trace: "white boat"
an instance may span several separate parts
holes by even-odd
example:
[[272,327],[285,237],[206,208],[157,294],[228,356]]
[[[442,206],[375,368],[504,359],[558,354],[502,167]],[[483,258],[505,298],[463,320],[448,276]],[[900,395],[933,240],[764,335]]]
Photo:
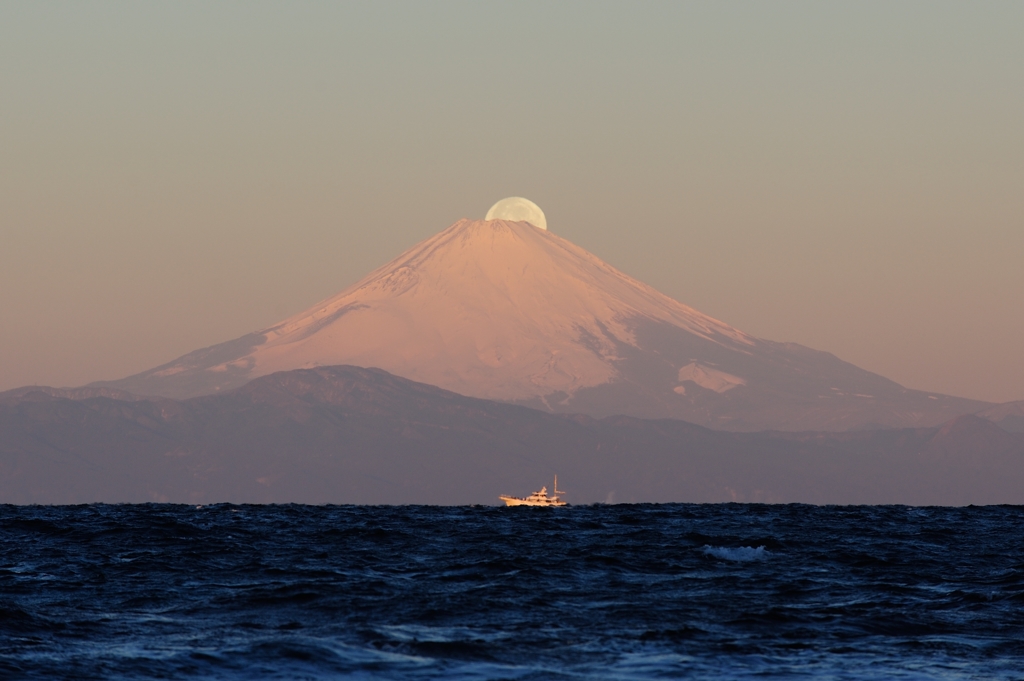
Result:
[[565,492],[557,489],[557,477],[555,475],[553,491],[553,496],[548,496],[546,486],[524,498],[505,495],[500,495],[499,499],[505,502],[507,506],[541,506],[550,507],[567,506],[568,504],[560,499],[558,495]]

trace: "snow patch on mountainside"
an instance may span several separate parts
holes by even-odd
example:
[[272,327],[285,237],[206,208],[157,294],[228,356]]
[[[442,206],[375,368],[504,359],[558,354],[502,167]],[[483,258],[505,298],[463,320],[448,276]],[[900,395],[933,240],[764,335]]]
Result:
[[[691,381],[702,387],[719,393],[723,393],[738,386],[746,385],[746,381],[742,378],[693,362],[679,369],[678,378],[679,382]],[[676,390],[681,394],[685,394],[685,391]]]

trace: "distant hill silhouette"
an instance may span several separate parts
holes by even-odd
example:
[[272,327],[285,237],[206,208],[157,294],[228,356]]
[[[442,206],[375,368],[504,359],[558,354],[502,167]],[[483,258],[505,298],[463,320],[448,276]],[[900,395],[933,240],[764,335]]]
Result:
[[1024,503],[1024,438],[977,416],[960,416],[939,427],[834,433],[810,432],[729,433],[675,420],[553,414],[515,405],[467,397],[375,369],[338,366],[273,373],[231,391],[184,400],[27,388],[0,394],[0,503],[146,502],[246,502],[495,504],[499,493],[527,494],[557,474],[570,502],[637,501],[959,504]]
[[978,415],[990,421],[997,423],[1005,430],[1021,433],[1024,432],[1024,401],[1014,401],[995,405],[978,412]]

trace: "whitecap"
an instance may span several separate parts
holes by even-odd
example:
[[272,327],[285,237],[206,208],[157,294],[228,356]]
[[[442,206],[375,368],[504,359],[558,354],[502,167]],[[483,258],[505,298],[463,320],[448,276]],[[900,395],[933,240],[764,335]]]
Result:
[[703,548],[703,554],[724,560],[739,562],[747,562],[759,560],[764,560],[772,554],[762,545],[755,548],[749,546],[739,547],[714,547],[706,544]]

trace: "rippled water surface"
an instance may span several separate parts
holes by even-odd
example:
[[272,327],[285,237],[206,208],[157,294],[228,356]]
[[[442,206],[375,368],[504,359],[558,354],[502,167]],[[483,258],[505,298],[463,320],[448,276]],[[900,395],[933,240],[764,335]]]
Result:
[[1024,507],[946,509],[681,504],[548,508],[103,505],[68,507],[0,507],[0,677],[37,679],[266,678],[622,679],[751,677],[1024,679]]

